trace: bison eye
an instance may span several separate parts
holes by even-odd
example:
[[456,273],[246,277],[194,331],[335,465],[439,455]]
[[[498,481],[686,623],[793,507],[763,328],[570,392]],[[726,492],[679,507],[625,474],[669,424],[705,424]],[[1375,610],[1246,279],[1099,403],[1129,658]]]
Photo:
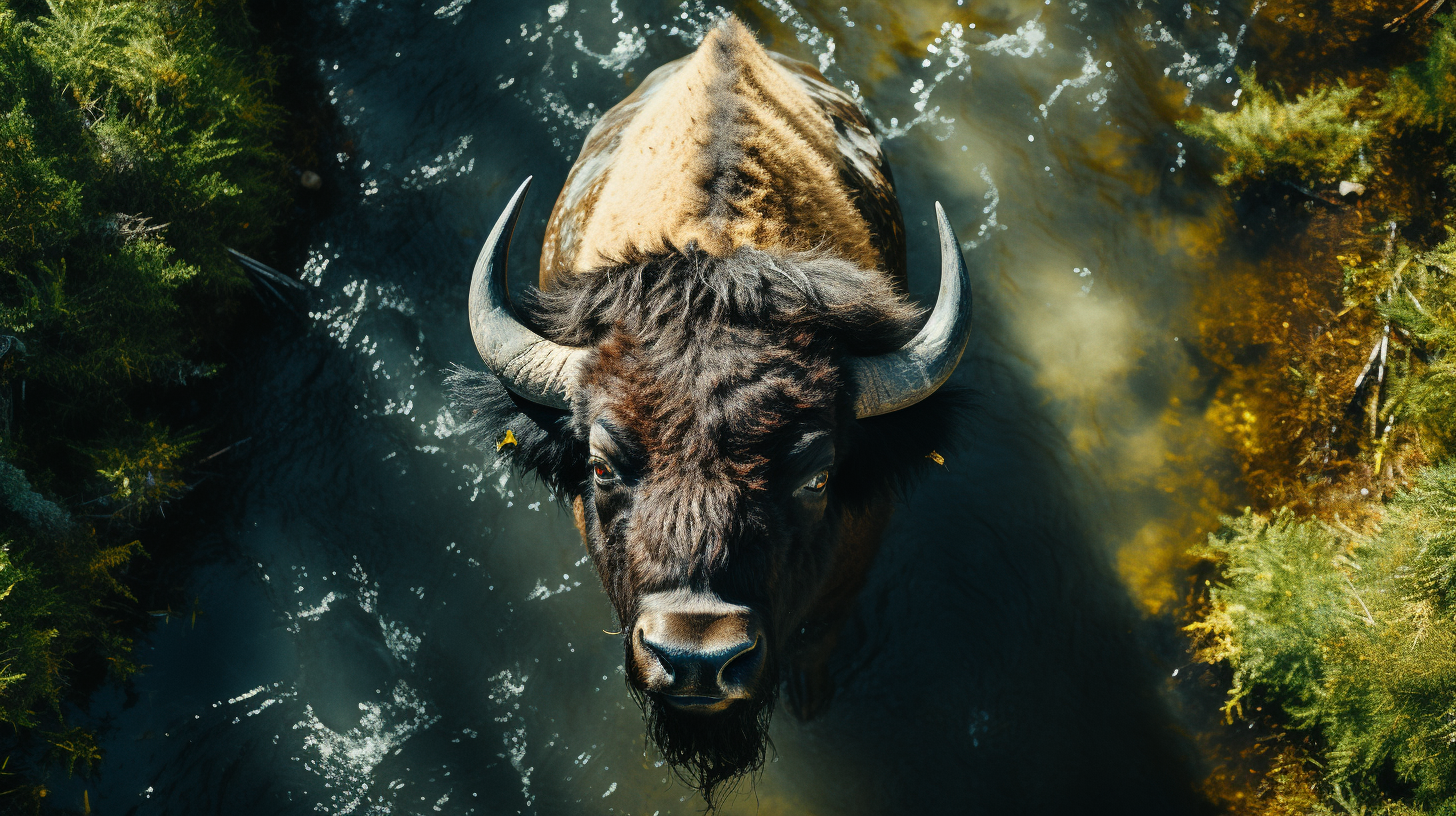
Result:
[[610,465],[604,459],[597,457],[593,457],[589,462],[593,475],[598,482],[608,482],[615,481],[617,477],[615,472]]
[[803,489],[815,493],[819,493],[823,491],[827,485],[829,477],[829,471],[826,469],[815,474],[808,482],[803,485]]

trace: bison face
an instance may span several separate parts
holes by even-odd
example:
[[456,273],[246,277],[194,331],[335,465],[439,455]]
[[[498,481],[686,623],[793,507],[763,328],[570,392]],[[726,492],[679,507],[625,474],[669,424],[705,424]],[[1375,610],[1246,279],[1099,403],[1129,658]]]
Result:
[[471,329],[491,375],[459,369],[450,378],[456,404],[468,417],[464,427],[524,471],[535,473],[570,504],[623,631],[627,675],[662,756],[710,798],[715,786],[762,764],[769,715],[782,673],[824,663],[837,619],[852,603],[888,515],[888,497],[951,439],[958,400],[938,390],[958,361],[970,334],[967,274],[948,223],[941,212],[941,293],[928,320],[887,274],[825,255],[741,250],[727,257],[671,247],[589,271],[565,275],[527,300],[531,329],[516,318],[504,285],[506,248],[525,186],[521,187],[485,244],[471,285]]
[[831,366],[802,364],[807,354],[760,343],[729,350],[724,332],[708,331],[684,350],[673,342],[648,344],[618,336],[602,346],[587,371],[583,414],[577,421],[588,442],[582,521],[586,541],[627,635],[627,668],[634,686],[675,709],[707,714],[770,695],[785,633],[797,626],[833,559],[840,509],[834,500],[837,439],[837,382]]
[[585,540],[622,625],[627,675],[646,712],[655,741],[665,757],[700,781],[735,775],[761,762],[767,721],[783,667],[794,667],[793,638],[834,563],[844,511],[838,489],[839,452],[853,444],[841,431],[854,420],[828,346],[805,332],[775,337],[772,327],[696,320],[676,327],[634,317],[615,322],[593,346],[593,356],[583,367],[570,425],[586,443],[579,516]]

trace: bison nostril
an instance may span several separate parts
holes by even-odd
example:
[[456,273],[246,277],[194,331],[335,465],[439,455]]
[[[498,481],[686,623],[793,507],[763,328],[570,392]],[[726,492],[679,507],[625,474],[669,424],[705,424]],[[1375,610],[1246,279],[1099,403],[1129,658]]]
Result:
[[756,636],[753,641],[727,659],[722,665],[718,672],[717,678],[720,686],[741,685],[752,678],[760,658],[760,652],[759,648],[760,638]]
[[643,638],[639,630],[639,640],[646,649],[655,659],[667,677],[667,680],[670,684],[675,678],[674,665],[672,659],[662,649]]

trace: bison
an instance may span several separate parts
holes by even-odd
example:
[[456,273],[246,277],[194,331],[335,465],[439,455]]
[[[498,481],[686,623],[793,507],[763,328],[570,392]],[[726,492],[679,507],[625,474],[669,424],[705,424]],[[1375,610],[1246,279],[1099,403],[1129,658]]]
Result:
[[712,803],[716,787],[762,765],[769,714],[781,684],[795,713],[812,717],[832,693],[827,660],[875,555],[898,489],[952,439],[961,398],[940,388],[958,364],[970,336],[969,278],[953,230],[937,203],[940,293],[928,317],[906,295],[905,231],[890,172],[870,125],[855,103],[810,65],[765,50],[741,22],[729,16],[709,32],[693,54],[658,68],[591,129],[547,223],[538,289],[526,296],[518,317],[506,289],[507,250],[530,178],[513,195],[478,255],[469,292],[469,326],[489,374],[455,368],[450,386],[471,430],[523,472],[534,472],[568,504],[624,633],[626,675],[659,752]]

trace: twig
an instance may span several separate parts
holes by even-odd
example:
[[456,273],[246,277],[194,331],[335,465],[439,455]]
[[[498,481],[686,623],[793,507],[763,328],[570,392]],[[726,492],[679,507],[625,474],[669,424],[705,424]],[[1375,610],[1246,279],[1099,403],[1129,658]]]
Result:
[[283,274],[269,266],[228,247],[226,251],[234,261],[247,270],[256,273],[259,277],[290,288],[300,292],[306,291],[305,285],[299,281]]
[[1379,438],[1373,464],[1373,470],[1378,477],[1394,422],[1403,404],[1398,401],[1388,416],[1386,425]]
[[1365,377],[1373,365],[1380,352],[1381,343],[1377,342],[1370,352],[1367,362],[1355,381],[1354,386],[1355,391],[1358,391]]
[[1384,328],[1380,348],[1380,363],[1378,371],[1377,385],[1382,384],[1386,366],[1388,347],[1391,326],[1387,323]]
[[1303,186],[1289,181],[1283,181],[1284,184],[1309,198],[1320,202],[1335,208],[1339,208],[1347,206],[1344,202],[1334,200]]
[[1425,6],[1434,3],[1422,16],[1422,21],[1427,20],[1444,4],[1445,0],[1422,0],[1404,14],[1390,21],[1382,27],[1386,30],[1391,30],[1403,24],[1414,14],[1419,11]]
[[252,440],[250,436],[246,438],[231,444],[199,461],[199,465],[209,461],[236,447]]
[[1353,595],[1364,611],[1366,620],[1369,625],[1374,626],[1376,623],[1368,608],[1358,594],[1349,578],[1342,573],[1342,576]]
[[301,282],[274,269],[231,248],[225,248],[232,259],[248,273],[249,279],[256,284],[252,289],[254,295],[267,305],[276,305],[264,294],[271,296],[272,300],[297,315],[302,311],[309,300],[308,288]]
[[1334,516],[1334,524],[1358,541],[1363,541],[1368,537],[1355,531],[1344,523],[1339,517],[1338,512]]
[[271,284],[267,278],[260,276],[256,280],[271,293],[281,300],[286,302],[286,298]]

